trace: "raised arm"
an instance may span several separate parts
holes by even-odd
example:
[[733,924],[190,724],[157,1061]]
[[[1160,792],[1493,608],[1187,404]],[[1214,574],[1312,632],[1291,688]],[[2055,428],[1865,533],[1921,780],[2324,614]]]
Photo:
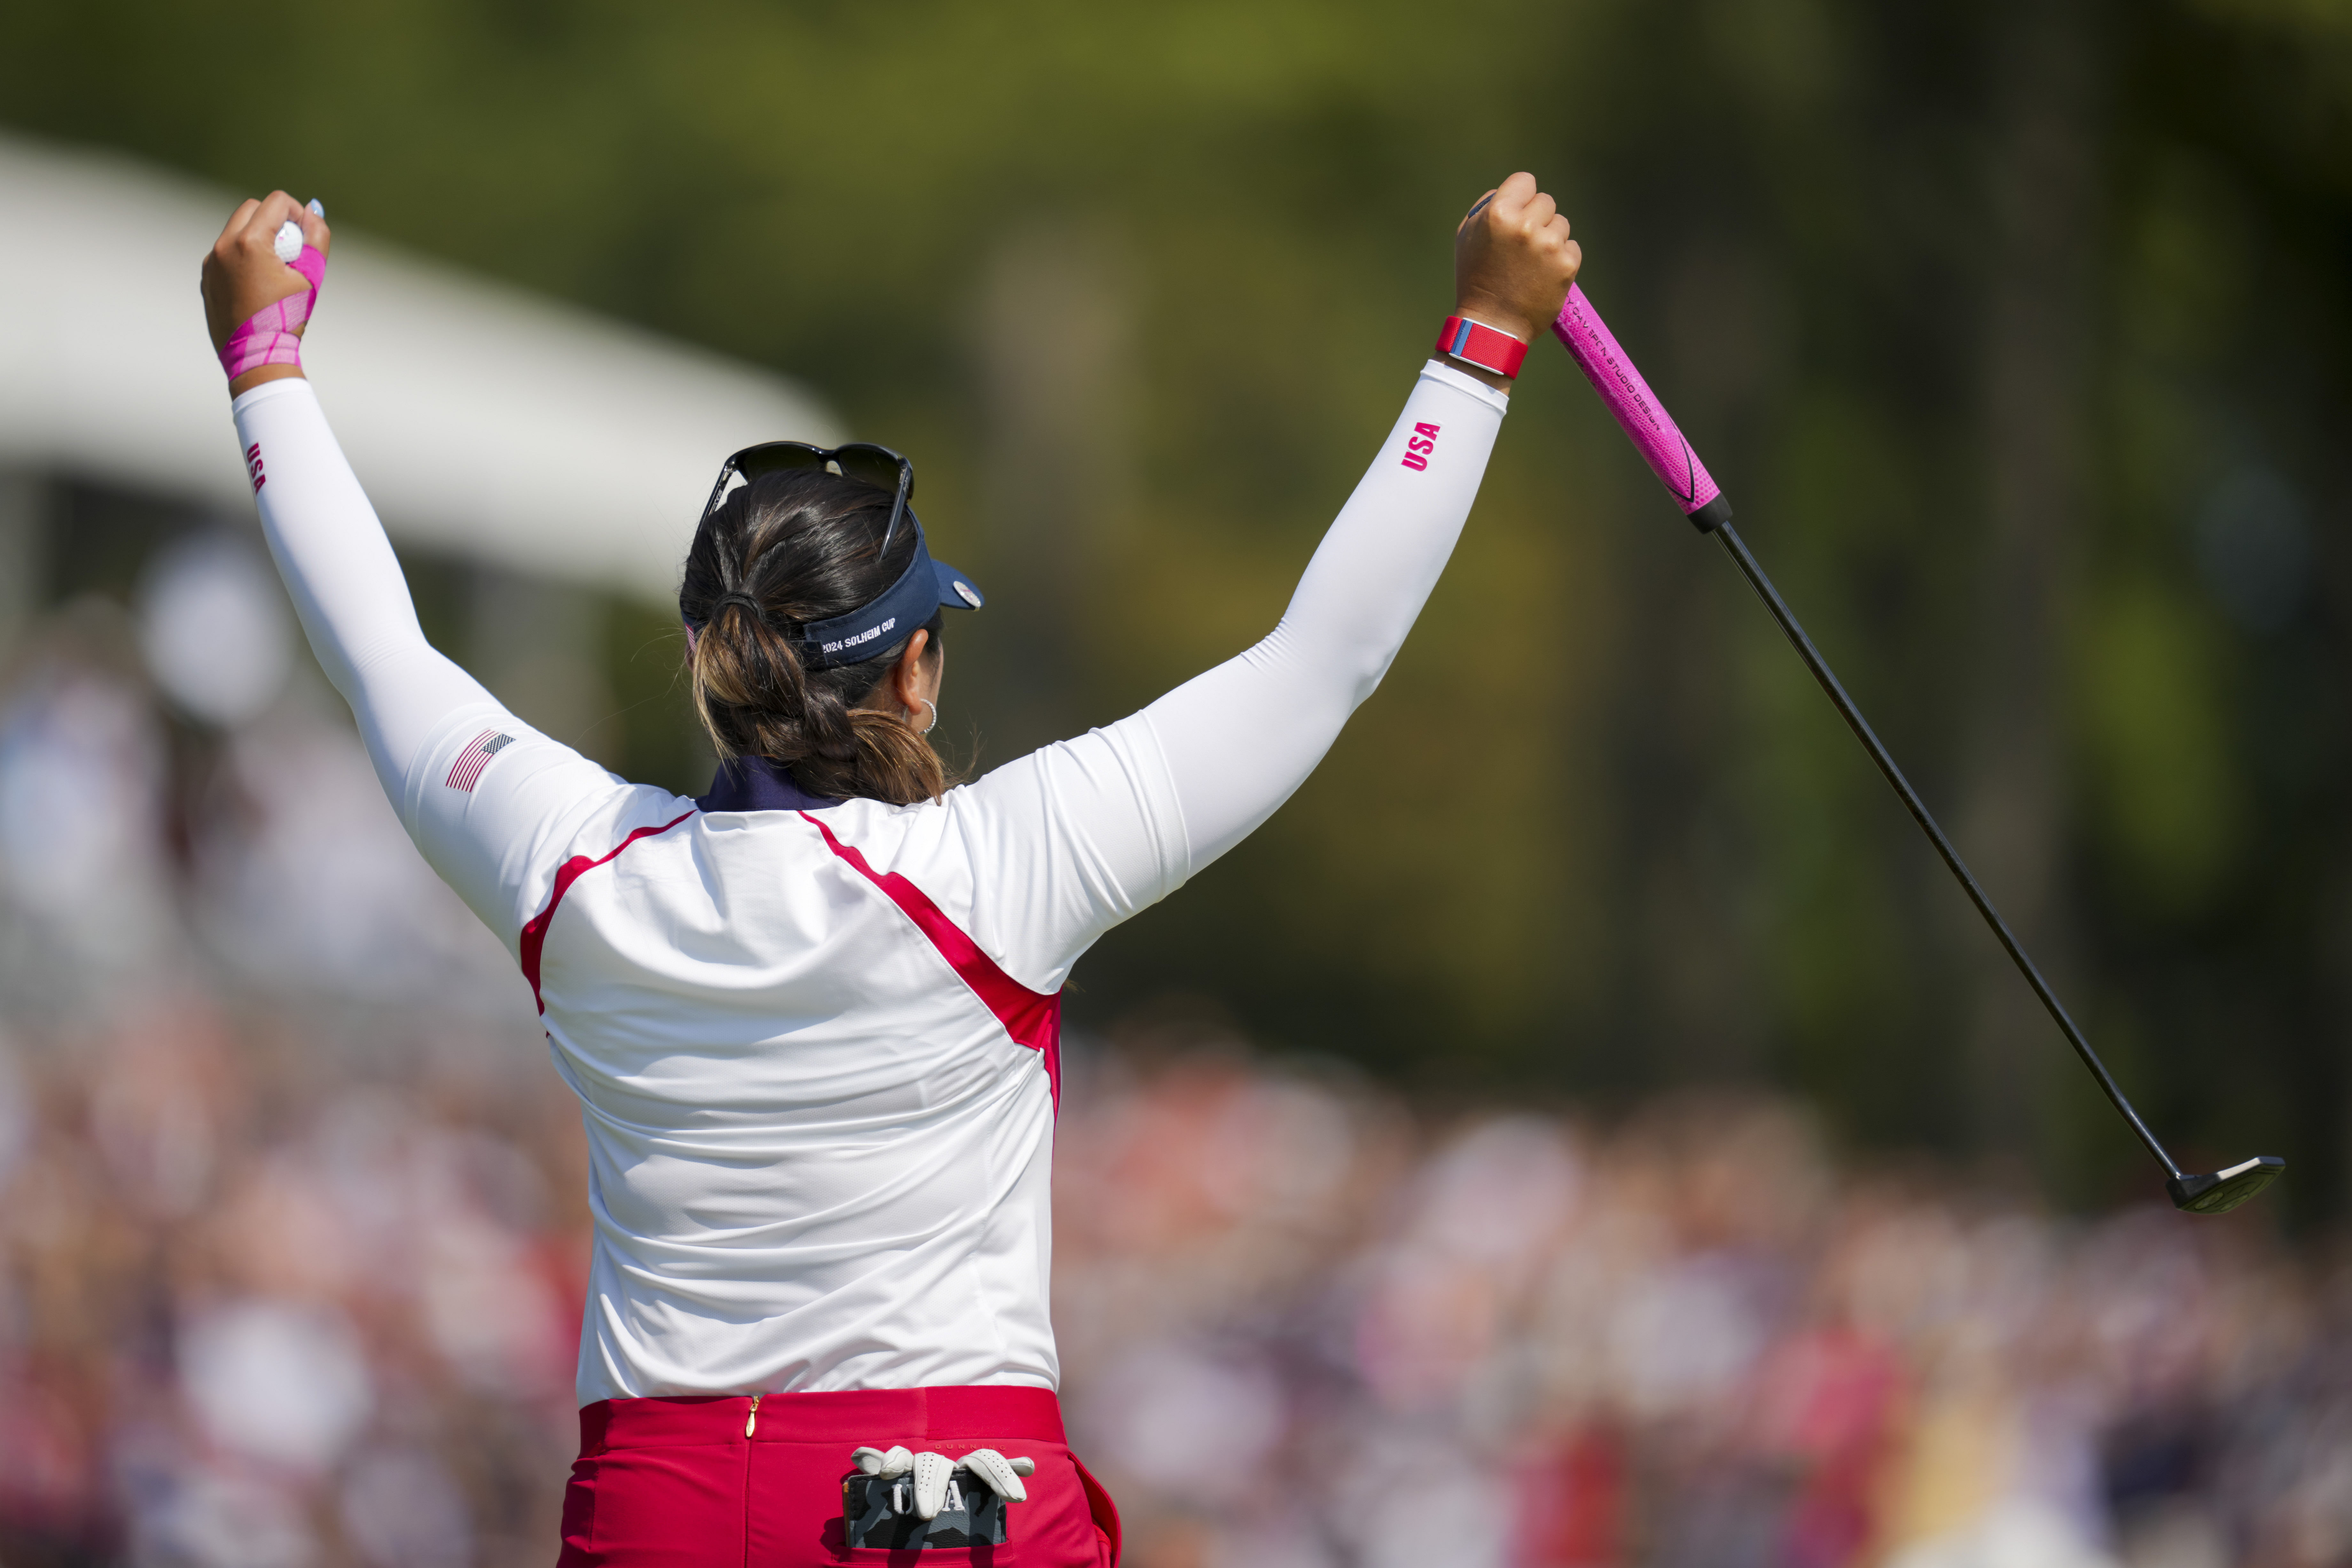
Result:
[[[292,346],[303,333],[331,238],[324,218],[281,192],[240,205],[204,262],[203,292],[213,342],[229,374],[236,427],[268,542],[320,665],[353,710],[380,777],[397,805],[404,773],[434,729],[460,708],[497,708],[491,694],[425,640],[397,559],[370,503],[332,435]],[[302,227],[301,271],[278,257],[274,238],[289,221]]]
[[[1507,405],[1507,378],[1463,362],[1432,360],[1380,453],[1322,541],[1276,628],[1256,646],[1155,701],[1144,712],[1165,756],[1182,813],[1192,871],[1223,854],[1267,818],[1301,784],[1385,673],[1439,577],[1467,517]],[[1456,234],[1456,314],[1530,342],[1556,315],[1581,261],[1567,221],[1529,174],[1517,174],[1474,206]]]
[[[962,829],[954,878],[967,879],[974,939],[1024,984],[1050,994],[1101,933],[1159,900],[1257,827],[1299,787],[1389,668],[1441,573],[1466,520],[1507,404],[1508,377],[1447,356],[1426,363],[1378,455],[1313,555],[1281,621],[1264,640],[1115,724],[1017,759],[948,797]],[[1456,314],[1528,343],[1557,315],[1581,258],[1565,221],[1528,174],[1515,174],[1475,205],[1456,230]]]

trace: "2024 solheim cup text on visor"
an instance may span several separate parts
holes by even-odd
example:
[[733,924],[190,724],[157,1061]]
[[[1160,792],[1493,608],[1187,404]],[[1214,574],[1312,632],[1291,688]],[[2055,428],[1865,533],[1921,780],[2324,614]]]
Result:
[[[936,562],[912,508],[913,463],[886,447],[767,443],[728,458],[684,562],[679,600],[693,703],[722,765],[700,797],[627,782],[524,721],[423,637],[398,562],[298,362],[232,372],[233,410],[265,531],[322,669],[352,706],[382,784],[419,851],[514,955],[534,991],[553,1065],[581,1100],[595,1227],[577,1377],[583,1438],[563,1510],[563,1564],[839,1564],[853,1549],[951,1550],[1008,1568],[1099,1567],[1118,1556],[1117,1510],[1066,1445],[1047,1293],[1061,987],[1091,944],[1231,849],[1295,793],[1393,660],[1461,533],[1508,404],[1506,375],[1430,360],[1265,637],[1123,719],[953,784],[924,736],[943,686],[948,612],[984,603],[970,578]],[[1557,311],[1579,259],[1565,222],[1528,175],[1514,175],[1455,234],[1457,310],[1537,328]],[[205,304],[217,347],[244,321],[300,292],[307,332],[332,242],[322,217],[280,193],[240,207],[205,262]],[[272,238],[290,220],[321,261],[318,278],[288,268]]]

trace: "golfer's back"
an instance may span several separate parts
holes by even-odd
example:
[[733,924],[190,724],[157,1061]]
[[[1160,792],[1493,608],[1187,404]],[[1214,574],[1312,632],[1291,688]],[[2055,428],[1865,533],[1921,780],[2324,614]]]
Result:
[[1048,1316],[1051,1131],[1058,1092],[1058,985],[1098,931],[1172,887],[1183,852],[1152,785],[1157,753],[1138,721],[1025,758],[932,805],[812,800],[774,764],[744,764],[699,802],[623,782],[501,714],[447,725],[411,821],[429,858],[512,944],[538,997],[555,1062],[584,1102],[596,1234],[578,1387],[582,1401],[692,1392],[1018,1384],[1054,1387],[1058,1373]]

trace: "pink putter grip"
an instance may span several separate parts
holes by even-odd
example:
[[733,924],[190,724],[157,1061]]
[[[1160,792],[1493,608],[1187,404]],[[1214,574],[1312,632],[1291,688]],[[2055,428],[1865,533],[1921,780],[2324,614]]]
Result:
[[1615,418],[1683,510],[1703,531],[1710,531],[1730,519],[1730,507],[1686,440],[1578,286],[1572,285],[1552,330],[1568,349]]

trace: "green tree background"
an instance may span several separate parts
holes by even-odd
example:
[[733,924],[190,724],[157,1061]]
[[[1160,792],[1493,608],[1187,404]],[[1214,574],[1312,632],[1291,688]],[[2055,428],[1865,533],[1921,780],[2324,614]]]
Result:
[[[2352,921],[2345,511],[2352,252],[2352,6],[2340,0],[1507,0],[1454,7],[1300,0],[1152,6],[421,1],[322,8],[268,0],[88,0],[0,12],[0,122],[123,149],[242,188],[322,195],[338,222],[799,375],[920,464],[926,523],[992,590],[992,611],[957,636],[949,720],[983,764],[1122,711],[1261,635],[1406,389],[1448,295],[1451,216],[1504,172],[1535,169],[1577,222],[1589,288],[1728,489],[1751,542],[2158,1124],[2191,1157],[2284,1152],[2304,1217],[2342,1207]],[[1860,753],[1717,553],[1685,529],[1562,356],[1538,352],[1461,552],[1395,670],[1318,774],[1264,833],[1082,964],[1072,1016],[1097,1027],[1169,993],[1210,995],[1266,1040],[1352,1058],[1433,1096],[1622,1099],[1690,1082],[1772,1082],[1805,1092],[1851,1142],[2007,1161],[2076,1204],[2142,1191],[2145,1168]],[[613,605],[609,684],[626,702],[593,743],[637,775],[699,788],[656,615]]]

